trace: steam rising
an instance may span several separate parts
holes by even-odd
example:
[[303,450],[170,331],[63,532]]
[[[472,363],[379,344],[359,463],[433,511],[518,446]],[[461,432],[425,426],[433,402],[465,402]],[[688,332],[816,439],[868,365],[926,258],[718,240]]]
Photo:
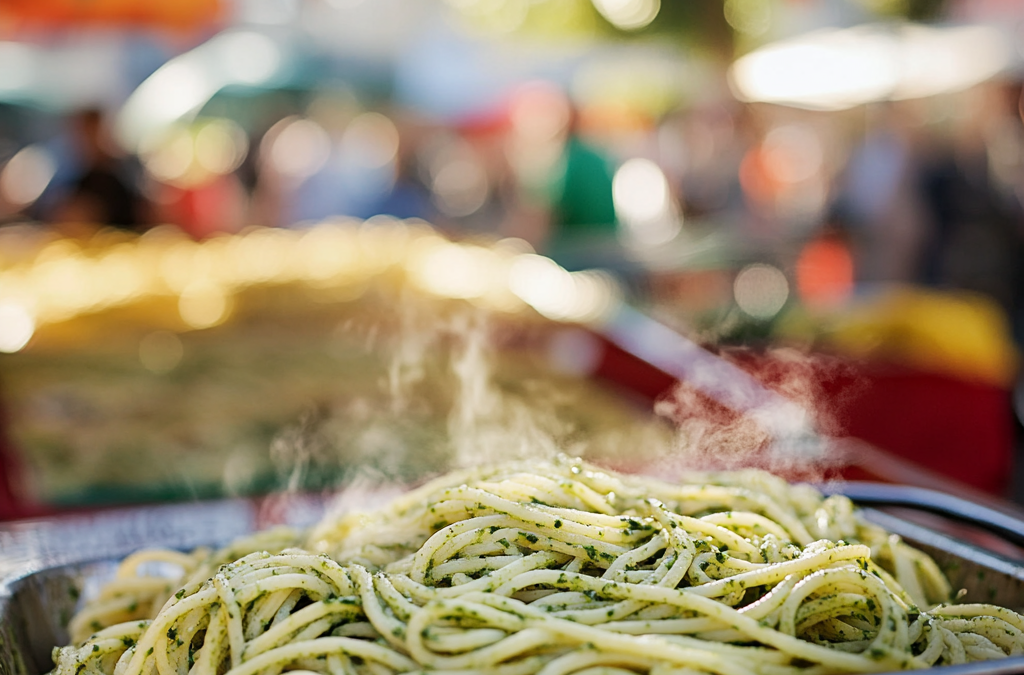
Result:
[[330,490],[345,484],[337,507],[346,510],[371,495],[448,470],[508,460],[552,460],[560,453],[579,455],[605,465],[668,477],[689,470],[764,468],[791,478],[822,480],[840,460],[832,445],[817,434],[828,430],[830,417],[815,408],[821,397],[814,383],[838,366],[793,350],[778,350],[758,358],[744,352],[713,356],[706,353],[689,365],[689,375],[656,404],[653,414],[577,376],[557,375],[549,365],[538,363],[538,348],[515,349],[515,341],[493,315],[464,304],[430,303],[419,297],[395,298],[395,318],[361,328],[347,323],[345,330],[366,332],[369,352],[383,358],[378,393],[355,397],[331,408],[311,410],[297,425],[278,436],[272,454],[291,491],[310,486],[310,476],[323,478],[311,484]]
[[743,411],[727,407],[701,389],[696,381],[682,381],[655,406],[656,413],[672,422],[677,430],[676,451],[670,463],[674,470],[736,469],[750,467],[764,469],[791,479],[823,481],[846,462],[838,444],[826,435],[835,428],[838,411],[829,409],[819,383],[840,376],[856,387],[851,369],[826,356],[812,356],[790,348],[778,348],[761,355],[741,350],[717,355],[722,361],[749,374],[744,378],[733,379],[724,385],[740,390],[733,393],[740,399],[761,398],[762,404]]

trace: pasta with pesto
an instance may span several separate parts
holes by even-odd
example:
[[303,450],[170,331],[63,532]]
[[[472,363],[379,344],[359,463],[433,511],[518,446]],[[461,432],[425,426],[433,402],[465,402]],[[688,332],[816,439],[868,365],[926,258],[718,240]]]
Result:
[[[858,518],[849,500],[756,471],[689,475],[674,483],[598,469],[575,459],[550,463],[510,464],[449,474],[408,493],[379,510],[326,518],[309,532],[273,531],[242,540],[220,551],[143,551],[124,560],[115,579],[70,622],[71,645],[54,650],[55,675],[382,675],[423,671],[449,675],[656,675],[880,672],[1024,655],[1024,617],[1009,609],[987,604],[953,604],[949,584],[930,557]],[[160,561],[181,570],[174,580],[140,573],[145,562]]]

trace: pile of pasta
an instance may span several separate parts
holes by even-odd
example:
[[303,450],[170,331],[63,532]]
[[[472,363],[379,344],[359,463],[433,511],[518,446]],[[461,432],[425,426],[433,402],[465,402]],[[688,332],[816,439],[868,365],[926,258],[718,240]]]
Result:
[[[657,675],[870,672],[918,668],[1024,654],[1024,616],[989,604],[953,604],[950,586],[931,558],[858,518],[849,500],[755,471],[688,475],[680,483],[616,474],[566,458],[550,464],[512,464],[446,475],[375,511],[327,518],[310,532],[270,531],[213,552],[143,551],[123,560],[116,577],[72,619],[72,645],[55,649],[56,675],[307,675],[383,675],[421,671],[469,675]],[[152,573],[174,567],[176,579]]]

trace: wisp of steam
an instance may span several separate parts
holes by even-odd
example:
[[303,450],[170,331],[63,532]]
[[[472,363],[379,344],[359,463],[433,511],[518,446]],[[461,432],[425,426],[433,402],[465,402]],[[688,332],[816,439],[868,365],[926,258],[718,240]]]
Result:
[[496,337],[510,329],[500,319],[477,308],[428,305],[420,295],[398,298],[395,324],[367,332],[377,335],[368,348],[385,354],[379,397],[353,400],[341,409],[310,411],[301,421],[278,436],[273,447],[274,458],[292,491],[309,484],[309,473],[330,468],[338,484],[323,486],[338,490],[337,507],[346,510],[374,495],[447,470],[510,460],[552,460],[560,454],[578,455],[604,465],[669,477],[682,471],[758,467],[803,480],[822,480],[842,459],[823,434],[829,417],[821,414],[815,381],[824,366],[821,360],[793,350],[777,350],[762,359],[758,378],[726,354],[712,354],[659,324],[644,323],[632,337],[658,341],[663,359],[671,359],[671,368],[650,359],[681,381],[653,407],[647,410],[593,382],[553,375],[528,349],[498,349]]

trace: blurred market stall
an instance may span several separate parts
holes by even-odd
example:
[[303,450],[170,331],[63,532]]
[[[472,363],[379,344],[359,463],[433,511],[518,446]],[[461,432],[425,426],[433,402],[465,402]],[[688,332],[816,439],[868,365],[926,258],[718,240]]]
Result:
[[[955,0],[729,0],[693,3],[646,0],[191,0],[171,5],[117,0],[18,2],[0,5],[0,352],[7,413],[22,496],[50,507],[325,485],[379,455],[410,477],[464,451],[464,441],[512,424],[505,438],[576,451],[586,439],[607,462],[736,464],[740,447],[768,448],[781,436],[830,467],[910,482],[955,480],[1005,495],[1019,431],[1010,402],[1024,327],[1024,123],[1021,117],[1021,10],[1013,3]],[[651,439],[617,455],[612,446],[626,435]],[[852,437],[879,446],[839,449],[834,437]],[[483,408],[463,407],[459,392],[474,392]]]

